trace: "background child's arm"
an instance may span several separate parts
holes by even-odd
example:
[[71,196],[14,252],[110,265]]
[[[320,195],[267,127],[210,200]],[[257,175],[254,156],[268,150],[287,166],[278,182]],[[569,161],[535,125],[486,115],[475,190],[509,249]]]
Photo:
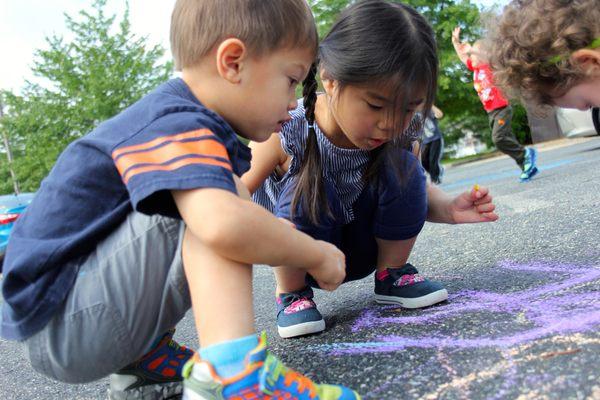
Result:
[[314,277],[323,289],[332,290],[341,284],[345,276],[345,258],[343,253],[334,246],[326,242],[318,241],[280,221],[264,208],[225,190],[212,188],[198,189],[172,192],[178,209],[190,233],[223,257],[246,264],[284,265],[299,268],[307,271]]
[[470,43],[460,43],[460,27],[456,27],[453,31],[452,36],[452,43],[457,54],[462,63],[466,65],[469,58],[469,52],[471,48]]
[[260,143],[251,142],[249,146],[252,151],[252,158],[250,170],[242,176],[241,180],[251,193],[255,192],[269,176],[273,172],[277,166],[283,166],[287,160],[288,156],[281,146],[281,141],[279,135],[275,133],[267,141]]
[[498,219],[498,215],[494,212],[495,208],[488,188],[477,185],[471,190],[462,193],[453,198],[434,185],[428,184],[427,188],[428,200],[428,210],[427,221],[431,222],[457,224],[462,223],[492,222]]

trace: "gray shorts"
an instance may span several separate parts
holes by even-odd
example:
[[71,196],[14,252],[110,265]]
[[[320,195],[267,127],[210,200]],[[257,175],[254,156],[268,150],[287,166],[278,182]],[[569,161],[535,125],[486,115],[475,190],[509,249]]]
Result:
[[191,307],[189,291],[183,268],[181,250],[185,226],[182,221],[159,216],[149,216],[133,212],[120,226],[98,245],[93,252],[65,267],[80,269],[75,284],[62,307],[42,330],[23,342],[34,369],[51,378],[70,383],[82,383],[98,379],[116,371],[148,352],[155,339],[177,324]]

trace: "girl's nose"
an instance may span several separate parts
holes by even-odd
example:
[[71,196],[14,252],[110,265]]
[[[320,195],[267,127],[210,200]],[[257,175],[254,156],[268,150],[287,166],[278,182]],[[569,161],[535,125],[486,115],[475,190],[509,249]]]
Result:
[[291,111],[297,108],[298,104],[298,102],[295,96],[295,94],[290,101],[288,105],[288,110]]

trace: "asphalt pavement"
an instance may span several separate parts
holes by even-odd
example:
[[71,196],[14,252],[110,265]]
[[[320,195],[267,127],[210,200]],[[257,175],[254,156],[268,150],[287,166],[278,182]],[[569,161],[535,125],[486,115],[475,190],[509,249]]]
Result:
[[[467,225],[427,224],[420,235],[410,260],[426,276],[444,283],[450,294],[449,302],[426,309],[413,311],[376,304],[373,297],[373,276],[346,284],[333,293],[317,292],[316,301],[328,324],[325,333],[304,338],[283,340],[277,336],[275,324],[274,280],[268,266],[255,268],[256,329],[267,331],[271,350],[290,366],[318,381],[346,384],[370,399],[600,399],[600,223],[600,137],[567,142],[563,141],[541,145],[538,162],[541,173],[529,183],[519,183],[517,166],[508,157],[500,157],[448,168],[441,187],[452,195],[467,190],[476,183],[491,188],[501,220],[494,223]],[[0,399],[100,399],[106,397],[107,379],[85,385],[70,385],[54,382],[36,374],[27,363],[18,344],[0,339]],[[193,348],[197,342],[192,319],[190,313],[178,326],[176,338]]]

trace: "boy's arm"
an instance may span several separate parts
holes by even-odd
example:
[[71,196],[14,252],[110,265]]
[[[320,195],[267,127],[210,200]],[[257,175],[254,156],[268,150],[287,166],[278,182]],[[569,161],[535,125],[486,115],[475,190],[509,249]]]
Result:
[[489,193],[489,189],[476,185],[472,190],[464,192],[455,197],[450,196],[437,187],[428,183],[427,189],[428,201],[428,208],[427,221],[431,222],[456,224],[461,223],[466,223],[489,222],[495,221],[500,217],[494,212],[495,206],[492,201],[492,197]]
[[461,28],[457,26],[453,31],[452,36],[452,43],[455,50],[459,58],[463,64],[467,65],[467,61],[469,60],[469,52],[471,47],[469,43],[460,43],[460,30]]
[[177,207],[189,231],[214,251],[224,257],[241,263],[252,264],[284,265],[303,269],[310,273],[319,283],[322,288],[333,291],[345,278],[345,263],[343,253],[329,243],[314,240],[309,236],[283,223],[262,207],[222,189],[204,188],[195,190],[171,191]]
[[240,178],[246,187],[247,187],[251,194],[255,192],[269,176],[278,165],[282,165],[286,160],[288,156],[283,149],[281,145],[281,141],[279,134],[275,133],[266,141],[261,143],[251,142],[249,146],[252,151],[252,159],[250,169]]

